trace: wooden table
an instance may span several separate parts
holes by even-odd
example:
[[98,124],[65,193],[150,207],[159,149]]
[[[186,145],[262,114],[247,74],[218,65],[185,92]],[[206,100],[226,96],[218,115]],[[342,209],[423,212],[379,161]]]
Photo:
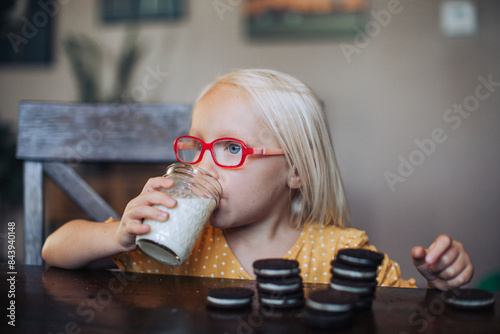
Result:
[[[304,325],[300,309],[283,311],[259,308],[256,300],[253,308],[243,311],[219,311],[207,308],[205,302],[208,289],[219,287],[240,286],[256,289],[254,281],[123,273],[108,271],[69,271],[53,268],[47,269],[41,266],[24,266],[16,265],[15,274],[11,274],[7,266],[2,263],[0,277],[2,317],[0,327],[0,333],[205,333],[228,333],[242,334],[265,333],[325,333]],[[500,333],[500,293],[495,293],[495,308],[485,311],[458,311],[445,306],[442,293],[436,290],[392,288],[378,288],[372,310],[358,312],[354,325],[338,332],[343,333],[389,333],[393,334],[422,333]],[[306,296],[313,289],[325,289],[325,284],[304,284]],[[15,327],[7,324],[15,318]],[[13,301],[15,310],[10,306]]]

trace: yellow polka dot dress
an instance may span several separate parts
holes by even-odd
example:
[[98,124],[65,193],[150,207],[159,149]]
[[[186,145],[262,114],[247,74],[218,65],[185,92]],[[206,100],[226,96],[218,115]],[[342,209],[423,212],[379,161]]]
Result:
[[[222,230],[213,228],[210,224],[207,224],[186,262],[178,267],[172,267],[156,261],[138,250],[117,255],[113,259],[120,269],[124,271],[206,277],[215,277],[233,279],[253,279],[250,274],[245,271],[231,250],[227,243]],[[375,247],[368,244],[369,240],[367,234],[363,231],[351,228],[344,229],[333,226],[321,226],[317,224],[308,224],[303,227],[300,236],[296,242],[284,257],[286,259],[293,259],[299,262],[302,277],[304,282],[319,283],[329,283],[330,278],[331,260],[335,259],[338,251],[345,248],[363,248],[377,251]],[[386,256],[379,267],[377,280],[379,286],[408,287],[417,287],[414,279],[406,280],[402,279],[399,265]]]

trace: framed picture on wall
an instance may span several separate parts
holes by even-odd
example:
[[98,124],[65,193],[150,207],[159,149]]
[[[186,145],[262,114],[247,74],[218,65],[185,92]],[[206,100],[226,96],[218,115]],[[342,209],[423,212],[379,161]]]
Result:
[[365,24],[370,0],[245,0],[245,6],[246,32],[251,39],[302,39],[354,36]]
[[171,20],[178,20],[184,16],[185,8],[185,0],[101,0],[101,17],[104,23],[114,23],[140,21]]
[[51,62],[53,57],[53,18],[54,16],[53,7],[47,5],[47,1],[25,0],[7,0],[0,3],[0,64],[5,65],[28,64],[47,64]]

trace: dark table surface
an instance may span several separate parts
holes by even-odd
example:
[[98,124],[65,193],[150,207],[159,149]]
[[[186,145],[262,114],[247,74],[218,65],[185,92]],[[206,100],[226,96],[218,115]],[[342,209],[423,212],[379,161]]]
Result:
[[[242,311],[218,311],[206,307],[206,294],[210,288],[240,286],[255,289],[255,281],[123,273],[119,272],[86,270],[72,271],[36,266],[17,266],[12,274],[6,264],[2,264],[0,276],[2,320],[0,326],[0,333],[206,333],[248,334],[259,333],[325,333],[325,331],[309,328],[303,322],[301,309],[283,310],[260,308],[256,299],[252,308]],[[495,308],[483,311],[461,311],[450,308],[443,303],[444,293],[435,290],[392,288],[378,288],[371,310],[357,312],[353,326],[335,332],[344,333],[389,333],[393,334],[424,333],[500,333],[500,293],[495,293]],[[326,289],[326,284],[303,284],[306,296],[314,289]]]

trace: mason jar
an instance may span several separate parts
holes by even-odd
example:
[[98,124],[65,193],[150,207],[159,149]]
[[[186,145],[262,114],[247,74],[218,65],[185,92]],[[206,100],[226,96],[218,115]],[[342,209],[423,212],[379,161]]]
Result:
[[161,222],[150,219],[144,219],[143,223],[151,226],[151,230],[146,234],[137,236],[136,243],[142,252],[163,263],[173,266],[179,266],[184,263],[194,247],[201,233],[213,211],[218,207],[222,190],[220,183],[206,171],[199,167],[183,163],[174,163],[168,167],[164,176],[172,179],[175,183],[171,188],[159,190],[168,194],[177,200],[177,205],[172,209],[159,205],[153,206],[169,213],[169,217],[166,221]]

